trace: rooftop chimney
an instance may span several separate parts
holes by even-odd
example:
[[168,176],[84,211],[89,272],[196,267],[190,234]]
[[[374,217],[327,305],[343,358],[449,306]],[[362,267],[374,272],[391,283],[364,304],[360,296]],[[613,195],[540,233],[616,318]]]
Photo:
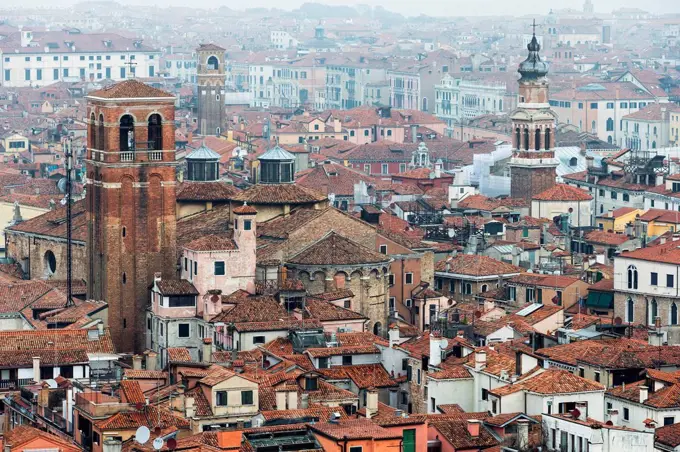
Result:
[[479,371],[480,370],[484,368],[486,364],[486,352],[484,351],[478,351],[476,352],[475,353],[475,369]]
[[530,421],[526,419],[519,419],[517,422],[517,445],[519,450],[525,450],[528,448],[529,438],[529,433]]
[[146,358],[146,370],[157,370],[157,353],[150,350],[149,350],[145,352]]
[[394,347],[400,343],[400,332],[399,327],[396,323],[388,330],[389,342],[390,347]]
[[374,388],[370,388],[367,392],[366,414],[366,418],[370,419],[375,416],[378,412],[378,391]]
[[614,426],[618,425],[618,414],[619,416],[618,410],[613,409],[609,409],[611,410],[608,410],[609,419],[612,423]]
[[478,437],[480,433],[480,421],[471,419],[467,421],[467,425],[468,433],[473,437]]
[[41,382],[40,375],[40,366],[41,358],[39,357],[33,357],[33,380],[37,383]]
[[140,355],[134,355],[132,359],[133,361],[133,370],[142,370],[142,356]]
[[206,363],[210,363],[211,362],[212,354],[212,339],[210,338],[204,338],[203,340],[202,351],[202,362]]
[[442,360],[442,349],[445,348],[445,339],[441,337],[441,334],[432,332],[429,338],[429,365],[435,367],[440,365]]
[[639,389],[639,401],[640,403],[644,403],[648,398],[648,396],[649,390],[647,386],[640,386]]

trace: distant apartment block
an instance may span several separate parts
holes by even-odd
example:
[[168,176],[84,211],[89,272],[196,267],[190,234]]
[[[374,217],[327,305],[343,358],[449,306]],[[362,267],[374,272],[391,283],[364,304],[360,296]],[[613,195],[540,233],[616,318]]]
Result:
[[17,29],[16,33],[11,33],[0,43],[0,85],[7,87],[34,87],[47,85],[61,81],[77,81],[84,80],[93,81],[109,79],[116,81],[124,80],[133,75],[137,77],[155,77],[159,69],[160,51],[144,44],[141,39],[128,38],[112,33],[87,34],[71,31],[34,31]]

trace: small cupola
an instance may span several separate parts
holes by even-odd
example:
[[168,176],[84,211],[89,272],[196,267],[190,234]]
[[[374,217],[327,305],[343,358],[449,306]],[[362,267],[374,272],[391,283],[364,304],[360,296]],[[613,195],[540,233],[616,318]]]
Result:
[[217,181],[219,178],[219,163],[220,155],[209,148],[203,143],[201,146],[186,156],[187,166],[187,180],[192,181]]
[[267,184],[273,184],[294,183],[294,167],[295,159],[294,155],[277,145],[267,151],[259,157],[260,167],[260,183]]

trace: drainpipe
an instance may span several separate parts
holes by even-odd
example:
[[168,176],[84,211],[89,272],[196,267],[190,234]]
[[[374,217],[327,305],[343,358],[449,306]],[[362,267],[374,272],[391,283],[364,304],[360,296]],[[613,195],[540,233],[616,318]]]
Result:
[[347,444],[349,440],[349,439],[346,434],[342,439],[341,452],[347,452]]

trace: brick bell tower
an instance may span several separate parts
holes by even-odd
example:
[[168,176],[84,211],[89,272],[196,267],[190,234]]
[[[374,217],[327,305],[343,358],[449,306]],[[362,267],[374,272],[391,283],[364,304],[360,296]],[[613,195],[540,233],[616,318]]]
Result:
[[211,135],[219,136],[223,130],[225,119],[224,85],[226,77],[225,64],[225,49],[213,44],[201,44],[197,50],[198,58],[198,66],[197,70],[198,82],[198,128],[199,134],[204,136]]
[[534,196],[555,185],[556,181],[556,168],[560,161],[554,156],[555,129],[557,116],[549,106],[549,84],[546,76],[548,72],[548,64],[541,60],[539,53],[540,47],[534,31],[533,38],[528,45],[529,55],[519,66],[518,72],[521,76],[519,83],[519,105],[510,115],[513,126],[513,155],[509,164],[511,175],[511,197],[524,199],[530,202]]
[[116,350],[120,352],[141,352],[145,342],[145,311],[149,294],[148,288],[154,279],[154,272],[160,272],[165,279],[176,276],[175,155],[174,96],[134,80],[128,80],[86,95],[88,116],[87,181],[86,195],[88,234],[87,242],[89,263],[88,298],[107,301],[108,305],[108,321]]

